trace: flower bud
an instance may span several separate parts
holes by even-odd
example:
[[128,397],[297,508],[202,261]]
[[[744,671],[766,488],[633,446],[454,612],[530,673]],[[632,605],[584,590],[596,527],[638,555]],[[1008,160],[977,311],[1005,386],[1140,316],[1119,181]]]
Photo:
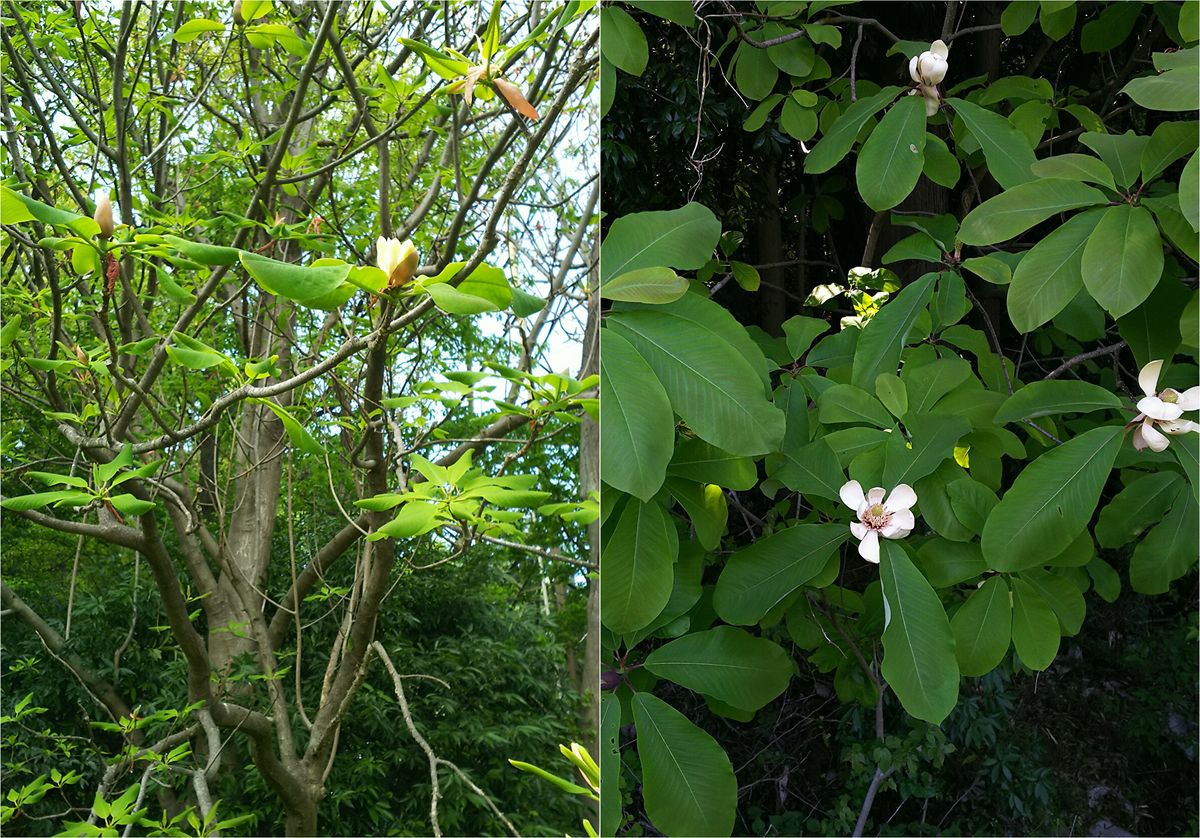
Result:
[[948,47],[943,41],[937,40],[931,44],[930,49],[911,59],[909,63],[910,76],[914,82],[926,85],[936,85],[942,82],[946,75],[948,68]]
[[112,235],[114,228],[113,216],[111,200],[108,192],[98,190],[96,194],[96,209],[93,217],[100,230],[100,236],[107,239]]
[[417,267],[419,259],[417,251],[411,240],[401,241],[395,238],[378,237],[377,246],[377,265],[388,277],[387,288],[395,288],[410,280]]

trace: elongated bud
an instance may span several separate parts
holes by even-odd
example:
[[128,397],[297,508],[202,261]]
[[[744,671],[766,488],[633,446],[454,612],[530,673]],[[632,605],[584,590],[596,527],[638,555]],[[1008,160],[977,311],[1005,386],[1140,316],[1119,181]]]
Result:
[[96,209],[93,217],[100,229],[100,236],[107,239],[112,235],[114,228],[112,205],[108,191],[96,191]]

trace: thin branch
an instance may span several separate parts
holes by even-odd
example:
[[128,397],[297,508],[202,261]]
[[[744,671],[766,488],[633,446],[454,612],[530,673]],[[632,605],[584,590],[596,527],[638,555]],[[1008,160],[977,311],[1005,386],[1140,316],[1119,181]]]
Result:
[[1077,355],[1065,361],[1047,375],[1043,380],[1048,380],[1056,378],[1075,365],[1095,358],[1117,353],[1127,345],[1126,341],[1122,340],[1114,344]]

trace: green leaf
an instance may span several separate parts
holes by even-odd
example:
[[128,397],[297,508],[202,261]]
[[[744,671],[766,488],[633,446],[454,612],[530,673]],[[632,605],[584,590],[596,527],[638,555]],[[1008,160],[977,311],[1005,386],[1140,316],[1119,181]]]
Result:
[[199,341],[181,332],[172,332],[174,345],[169,345],[165,348],[169,356],[179,364],[190,369],[200,370],[207,369],[223,364],[228,364],[232,367],[232,360],[227,356]]
[[895,372],[899,365],[900,356],[908,335],[919,315],[930,302],[937,277],[937,273],[929,273],[902,289],[896,297],[885,304],[878,313],[866,323],[859,338],[853,361],[851,382],[855,385],[864,389],[873,388],[877,376],[884,372]]
[[174,32],[173,40],[180,43],[190,42],[205,32],[223,32],[225,27],[223,23],[203,18],[188,20]]
[[726,563],[714,591],[713,606],[723,621],[736,625],[750,625],[756,623],[769,611],[818,574],[849,536],[849,529],[843,524],[799,524],[770,535],[733,554]]
[[886,114],[863,145],[856,167],[856,180],[860,196],[867,205],[878,212],[896,206],[910,194],[918,181],[924,164],[923,152],[926,135],[925,101],[919,95],[901,98]]
[[373,541],[385,538],[406,539],[422,535],[440,526],[441,521],[436,504],[411,501],[404,504],[393,520],[385,524],[375,532],[368,536],[367,540]]
[[320,444],[286,409],[268,399],[247,399],[249,401],[263,404],[279,418],[293,446],[315,456],[321,456],[324,450]]
[[1083,25],[1081,36],[1081,46],[1083,53],[1087,54],[1107,52],[1118,46],[1128,37],[1142,9],[1142,4],[1131,2],[1119,2],[1105,6],[1098,16]]
[[1178,474],[1168,471],[1159,471],[1140,478],[1129,484],[1110,501],[1101,512],[1095,528],[1096,541],[1103,547],[1111,549],[1124,545],[1131,541],[1147,527],[1161,520],[1182,485],[1182,479]]
[[419,281],[438,307],[449,313],[459,315],[472,315],[492,311],[501,311],[512,303],[512,290],[504,273],[501,269],[484,264],[480,265],[454,287],[448,283],[465,267],[466,262],[453,262],[437,275]]
[[601,594],[602,617],[604,624],[618,634],[632,632],[650,623],[663,609],[671,595],[675,563],[678,553],[678,537],[672,520],[660,504],[653,502],[645,504],[630,498],[612,534],[604,543],[602,560],[606,575]]
[[882,539],[879,571],[885,610],[885,625],[882,636],[884,652],[881,673],[909,715],[936,725],[944,721],[958,701],[959,669],[950,625],[938,596],[898,542]]
[[1193,153],[1185,165],[1180,177],[1178,196],[1180,206],[1180,210],[1194,231],[1200,231],[1200,154]]
[[657,303],[669,303],[682,297],[688,290],[688,280],[678,275],[671,268],[658,266],[635,269],[615,277],[601,286],[600,291],[602,297],[607,299],[632,302]]
[[656,829],[670,836],[729,836],[733,830],[737,800],[737,785],[728,756],[714,739],[669,705],[648,692],[638,692],[630,699],[637,733],[637,747],[642,769],[642,795],[646,811]]
[[608,316],[609,327],[628,339],[654,371],[669,396],[673,408],[701,438],[732,454],[747,455],[763,454],[776,449],[784,433],[784,416],[768,399],[760,375],[740,351],[720,337],[720,325],[707,326],[689,317],[696,311],[665,306],[654,310],[619,311]]
[[239,259],[247,271],[263,290],[269,293],[295,301],[306,306],[327,296],[343,285],[351,267],[347,264],[307,267],[295,264],[282,262],[249,252],[239,252]]
[[1031,167],[1035,160],[1033,152],[1023,134],[1001,115],[961,99],[949,98],[948,102],[982,148],[989,172],[1002,187],[1009,189],[1033,179]]
[[1148,297],[1157,284],[1162,273],[1164,258],[1158,229],[1149,211],[1144,208],[1121,204],[1108,208],[1084,247],[1081,265],[1085,284],[1091,296],[1115,318],[1121,317],[1134,309]]
[[753,459],[729,454],[699,439],[684,439],[679,441],[669,465],[670,473],[693,481],[716,484],[722,487],[739,491],[748,491],[758,484],[758,473]]
[[1012,270],[1006,262],[993,256],[982,256],[980,257],[973,257],[963,260],[962,267],[991,283],[997,285],[1008,285],[1012,279]]
[[109,501],[118,512],[124,515],[128,515],[139,516],[155,509],[157,505],[153,502],[140,500],[131,494],[119,494],[110,497]]
[[237,262],[242,252],[238,249],[190,241],[176,236],[167,234],[162,236],[164,240],[190,260],[194,261],[207,266],[220,266],[231,265]]
[[306,58],[310,48],[309,44],[288,26],[280,23],[265,23],[244,27],[243,31],[249,43],[257,49],[268,49],[273,45],[277,44],[290,54],[300,58]]
[[752,265],[737,261],[730,261],[730,270],[735,280],[744,289],[751,292],[757,291],[761,282],[761,278],[757,270]]
[[853,385],[836,384],[823,391],[818,400],[818,414],[820,422],[828,424],[866,423],[884,429],[890,428],[893,424],[893,420],[881,403],[866,391]]
[[818,129],[818,120],[816,112],[811,108],[804,107],[798,104],[793,96],[789,96],[785,101],[779,119],[779,126],[797,141],[805,142],[815,135]]
[[804,171],[809,174],[819,174],[827,171],[843,159],[850,150],[863,126],[879,111],[892,102],[901,91],[900,87],[890,86],[882,89],[874,95],[862,98],[850,105],[824,136],[813,148],[804,161]]
[[837,501],[840,488],[845,482],[845,476],[839,465],[837,456],[823,437],[803,446],[795,447],[785,444],[780,453],[768,457],[768,474],[793,491]]
[[1112,174],[1102,161],[1090,155],[1070,153],[1035,161],[1031,168],[1032,173],[1042,179],[1066,179],[1092,183],[1116,189]]
[[420,55],[427,66],[440,77],[451,81],[455,81],[467,73],[470,68],[469,62],[452,56],[429,46],[421,42],[401,37],[399,39],[400,43]]
[[668,477],[665,484],[668,491],[688,515],[695,533],[695,540],[706,550],[714,550],[719,546],[720,540],[726,529],[728,521],[728,506],[722,489],[718,485],[672,477]]
[[619,7],[605,5],[600,12],[600,24],[604,34],[601,40],[601,49],[604,56],[610,63],[631,75],[640,77],[644,71],[648,60],[648,47],[646,38],[640,26],[629,14]]
[[696,23],[696,16],[690,0],[629,0],[629,4],[644,11],[685,27],[693,27]]
[[1022,572],[1019,577],[1033,587],[1044,600],[1050,605],[1058,620],[1062,636],[1074,636],[1080,631],[1086,612],[1086,607],[1082,594],[1077,586],[1061,572],[1052,572],[1037,567]]
[[957,185],[961,175],[961,170],[958,160],[941,138],[927,132],[924,154],[923,174],[933,182],[944,187],[952,189]]
[[1200,128],[1195,120],[1189,122],[1164,122],[1154,130],[1142,153],[1139,164],[1143,183],[1148,183],[1159,175],[1177,160],[1196,150]]
[[1037,243],[1021,260],[1018,264],[1008,291],[1007,306],[1010,318],[1017,330],[1027,333],[1047,322],[1060,313],[1082,289],[1084,282],[1082,268],[1083,253],[1089,238],[1104,215],[1104,210],[1096,209],[1077,214]]
[[1195,85],[1195,71],[1188,69],[1172,69],[1157,75],[1149,75],[1133,79],[1120,90],[1125,93],[1139,105],[1150,110],[1180,112],[1194,111],[1200,109],[1200,86]]
[[1009,189],[977,206],[964,218],[959,233],[960,240],[966,244],[987,245],[1008,240],[1057,214],[1081,207],[1106,203],[1106,198],[1099,190],[1073,180],[1035,180]]
[[81,506],[91,502],[93,496],[88,493],[71,490],[52,491],[8,498],[0,502],[0,507],[16,511],[22,511],[42,508],[51,504],[75,506]]
[[1112,566],[1099,557],[1094,557],[1087,566],[1087,570],[1092,579],[1094,588],[1097,594],[1107,602],[1112,603],[1119,597],[1121,588],[1121,579]]
[[1060,641],[1060,633],[1058,619],[1050,605],[1030,584],[1019,577],[1012,579],[1013,608],[1012,631],[1013,644],[1022,663],[1031,669],[1040,671],[1046,669],[1057,655]]
[[982,676],[994,669],[1003,659],[1011,643],[1012,611],[1009,587],[1002,577],[994,576],[984,582],[957,611],[951,623],[955,639],[955,651],[961,674],[970,677]]
[[1140,171],[1140,160],[1149,140],[1148,137],[1137,135],[1131,130],[1121,134],[1089,132],[1081,135],[1080,142],[1097,153],[1114,176],[1116,185],[1122,189],[1130,187],[1138,178]]
[[[611,789],[618,788],[621,774],[621,762],[619,742],[621,723],[621,711],[620,700],[612,692],[605,692],[600,699],[601,710],[599,742],[599,752],[601,772],[601,789]],[[622,808],[620,796],[611,793],[601,794],[600,811],[600,833],[606,836],[615,834],[620,824]]]
[[761,100],[771,93],[778,79],[779,71],[768,50],[754,47],[742,41],[738,47],[735,57],[734,78],[738,88],[744,96],[755,101]]
[[985,558],[992,569],[1008,572],[1035,566],[1061,553],[1083,531],[1091,517],[1123,439],[1122,428],[1108,426],[1088,431],[1045,453],[1024,469],[989,516],[982,534],[982,547]]
[[794,359],[800,358],[808,349],[816,338],[830,328],[830,324],[824,320],[800,315],[796,315],[783,322],[782,327],[786,340],[789,355]]
[[1200,529],[1200,508],[1188,494],[1186,487],[1179,486],[1169,512],[1135,548],[1130,562],[1129,575],[1131,585],[1136,592],[1150,595],[1166,593],[1173,581],[1184,576],[1197,561],[1196,536]]
[[1064,413],[1080,413],[1098,410],[1121,408],[1121,399],[1109,390],[1084,381],[1049,380],[1032,382],[1009,396],[996,412],[994,422],[1000,424]]
[[794,671],[790,656],[777,644],[769,640],[753,636],[743,630],[729,626],[720,626],[710,630],[689,634],[656,649],[645,660],[644,665],[650,672],[692,690],[717,699],[743,710],[755,711],[772,701],[786,689]]
[[955,517],[973,533],[977,534],[981,532],[985,524],[987,517],[998,502],[996,494],[987,486],[971,478],[950,481],[946,486],[946,493]]
[[970,431],[970,423],[961,416],[935,413],[931,414],[917,414],[910,411],[904,423],[911,435],[911,442],[906,443],[904,436],[894,431],[885,445],[884,454],[883,481],[889,487],[904,483],[909,485],[935,471],[942,462],[952,455],[955,445],[959,439]]
[[690,203],[677,210],[634,213],[615,220],[601,246],[601,287],[613,278],[644,267],[670,267],[680,270],[693,270],[703,267],[708,261],[717,245],[721,231],[720,223],[710,209],[698,203]]
[[1014,37],[1023,34],[1037,18],[1039,10],[1039,4],[1028,0],[1013,0],[1005,6],[1000,19],[1001,28],[1004,34],[1010,37]]
[[652,370],[630,343],[618,334],[605,328],[600,358],[601,396],[604,412],[601,427],[601,476],[606,483],[647,502],[662,485],[674,446],[674,416],[666,392]]
[[911,413],[926,413],[931,411],[936,403],[944,396],[953,391],[972,377],[971,365],[960,357],[938,358],[931,363],[915,367],[905,366],[900,377],[905,384]]
[[86,238],[95,238],[99,233],[99,227],[92,218],[50,206],[4,186],[0,186],[0,215],[6,224],[14,224],[32,220],[37,220],[56,227],[68,227]]

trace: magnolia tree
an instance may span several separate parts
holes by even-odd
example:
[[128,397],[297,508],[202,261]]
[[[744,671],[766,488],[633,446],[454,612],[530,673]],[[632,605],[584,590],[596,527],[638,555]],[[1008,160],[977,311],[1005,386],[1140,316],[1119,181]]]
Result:
[[[915,723],[917,750],[957,706],[962,683],[997,669],[1035,674],[1053,665],[1062,639],[1080,632],[1088,596],[1155,595],[1191,571],[1197,560],[1197,369],[1198,89],[1197,4],[947,3],[941,30],[915,31],[915,5],[762,2],[754,7],[636,3],[602,8],[604,106],[635,88],[651,57],[639,10],[668,19],[675,38],[697,45],[701,64],[679,68],[700,105],[685,133],[698,183],[722,167],[721,147],[706,136],[705,92],[729,84],[746,106],[739,118],[770,185],[757,192],[739,168],[737,189],[762,197],[761,231],[744,230],[714,204],[628,214],[618,198],[630,191],[605,163],[606,209],[614,218],[602,245],[601,295],[611,301],[601,333],[604,683],[602,718],[602,835],[623,831],[641,818],[666,835],[729,835],[739,810],[739,780],[709,718],[734,728],[780,700],[798,667],[829,673],[840,701],[875,708],[876,760],[853,830],[863,833],[877,792],[894,784],[905,757],[885,726],[903,714]],[[606,154],[636,162],[638,150],[617,120],[605,125]],[[1081,54],[1087,85],[1060,79],[1046,54]],[[757,323],[749,328],[717,301],[739,287],[742,319],[757,293]],[[831,232],[863,218],[862,256]],[[790,244],[779,234],[786,195],[801,232]],[[682,711],[663,698],[688,692],[709,712]],[[782,192],[787,154],[802,168]],[[829,269],[828,282],[813,282],[813,264]],[[1013,56],[1033,56],[1015,73]]]
[[[591,322],[586,296],[598,186],[588,151],[599,36],[588,5],[303,3],[240,0],[233,4],[10,4],[5,10],[3,249],[4,510],[42,527],[90,541],[135,554],[134,574],[149,571],[173,645],[159,669],[126,674],[75,653],[66,612],[39,613],[7,583],[2,588],[6,620],[21,619],[94,701],[86,710],[124,746],[107,756],[82,834],[150,828],[161,810],[160,830],[232,828],[214,821],[213,784],[240,768],[245,752],[286,814],[287,834],[315,834],[344,719],[371,668],[395,676],[395,725],[405,724],[430,761],[432,830],[438,835],[439,774],[487,799],[469,774],[423,740],[376,627],[389,620],[388,593],[414,574],[501,548],[518,551],[562,583],[583,589],[594,559],[573,544],[535,543],[553,524],[582,528],[596,513],[586,492],[522,468],[553,440],[569,439],[595,417],[594,353],[578,348]],[[48,788],[80,780],[57,771],[8,798],[3,815],[13,829]],[[140,709],[135,687],[165,679],[177,705]],[[596,673],[595,644],[588,643],[579,686]]]

